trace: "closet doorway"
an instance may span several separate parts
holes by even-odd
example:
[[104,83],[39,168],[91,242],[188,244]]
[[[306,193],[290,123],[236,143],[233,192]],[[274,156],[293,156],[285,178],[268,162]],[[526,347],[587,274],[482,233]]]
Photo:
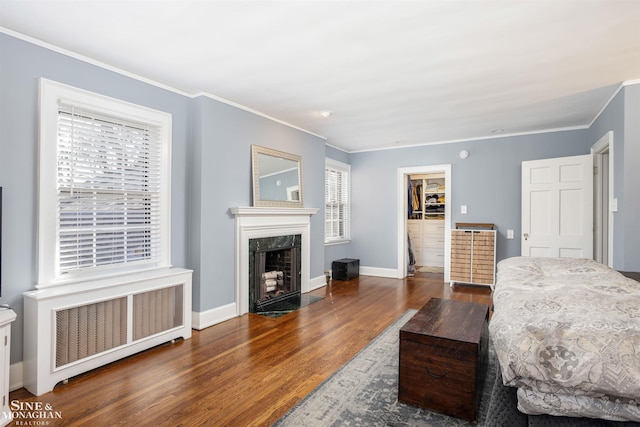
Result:
[[449,281],[451,214],[451,164],[398,169],[398,262],[397,266],[398,278],[403,278],[418,271],[437,272],[443,272],[445,282]]

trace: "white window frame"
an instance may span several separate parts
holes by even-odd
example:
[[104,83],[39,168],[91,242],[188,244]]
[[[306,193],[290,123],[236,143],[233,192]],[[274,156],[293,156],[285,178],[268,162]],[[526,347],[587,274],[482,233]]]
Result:
[[[351,221],[351,210],[350,206],[351,200],[351,169],[350,165],[327,157],[325,160],[325,230],[324,235],[325,245],[330,245],[346,243],[350,243]],[[346,220],[344,220],[345,224],[343,226],[344,232],[343,236],[332,237],[328,236],[329,232],[328,229],[327,210],[330,209],[327,202],[327,190],[328,186],[327,177],[327,169],[346,174],[347,203],[346,204]]]
[[[170,267],[171,229],[171,208],[170,199],[172,118],[170,114],[101,95],[45,79],[40,79],[40,124],[39,147],[38,208],[38,275],[37,288],[43,288],[114,276],[129,273]],[[159,127],[160,151],[160,175],[159,194],[160,198],[159,223],[159,242],[157,252],[148,260],[89,267],[61,273],[60,264],[60,249],[58,233],[58,187],[57,182],[58,160],[58,108],[60,102],[87,109],[91,111]]]

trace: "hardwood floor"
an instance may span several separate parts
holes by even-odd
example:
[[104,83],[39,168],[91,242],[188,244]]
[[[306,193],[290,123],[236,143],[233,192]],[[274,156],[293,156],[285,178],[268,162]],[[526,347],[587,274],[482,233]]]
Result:
[[333,281],[332,286],[313,291],[313,295],[322,295],[324,299],[277,319],[250,314],[224,322],[201,331],[194,331],[191,339],[163,345],[74,378],[48,393],[36,398],[23,388],[10,393],[10,401],[42,402],[61,414],[61,420],[51,420],[50,426],[269,426],[353,356],[408,309],[419,309],[432,297],[445,298],[491,304],[491,292],[488,287],[456,286],[452,289],[442,281],[442,274],[427,274],[401,280],[363,276],[349,281]]

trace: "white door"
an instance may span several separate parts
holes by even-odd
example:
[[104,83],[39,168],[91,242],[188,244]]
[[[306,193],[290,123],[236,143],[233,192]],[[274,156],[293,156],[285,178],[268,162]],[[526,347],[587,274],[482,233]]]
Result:
[[593,155],[578,156],[522,162],[522,225],[521,252],[522,256],[589,258],[593,258]]

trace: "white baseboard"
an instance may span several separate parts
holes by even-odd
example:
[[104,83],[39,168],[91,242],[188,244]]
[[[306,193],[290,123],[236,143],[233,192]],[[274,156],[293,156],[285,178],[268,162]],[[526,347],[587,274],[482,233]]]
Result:
[[372,267],[361,266],[359,270],[360,274],[362,275],[379,277],[390,278],[397,278],[398,274],[397,269],[392,269]]
[[[192,312],[192,329],[201,330],[214,325],[238,316],[237,313],[237,308],[235,303],[231,303],[224,306],[219,307],[203,312]],[[311,291],[326,286],[326,279],[324,275],[310,279],[309,284],[309,291]]]
[[312,291],[318,289],[327,285],[325,275],[324,275],[313,278],[311,278],[309,282],[309,289],[307,290]]
[[237,308],[235,303],[232,303],[203,312],[192,312],[192,329],[201,330],[232,318],[237,317]]
[[10,365],[9,382],[9,391],[14,391],[23,387],[24,387],[23,368],[23,362],[21,361]]

